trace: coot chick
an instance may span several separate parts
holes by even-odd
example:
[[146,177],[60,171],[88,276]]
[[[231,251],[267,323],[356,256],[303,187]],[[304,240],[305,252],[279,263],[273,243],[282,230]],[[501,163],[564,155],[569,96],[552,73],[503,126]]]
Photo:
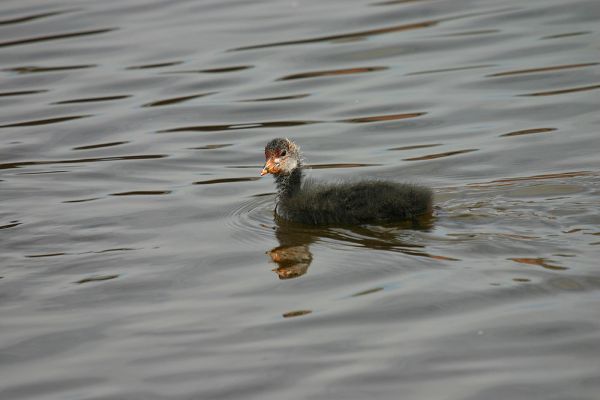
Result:
[[288,138],[277,138],[270,141],[265,148],[265,165],[261,172],[261,176],[271,173],[275,179],[278,191],[276,214],[284,219],[305,224],[322,225],[376,223],[397,222],[415,219],[419,216],[431,213],[432,207],[432,193],[431,189],[411,184],[374,180],[328,183],[319,183],[309,180],[303,182],[302,175],[303,164],[299,147]]

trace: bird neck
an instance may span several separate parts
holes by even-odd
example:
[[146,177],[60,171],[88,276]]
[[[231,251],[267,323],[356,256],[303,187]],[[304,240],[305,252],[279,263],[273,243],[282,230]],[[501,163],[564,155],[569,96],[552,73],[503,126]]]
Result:
[[276,185],[278,190],[278,196],[280,199],[292,197],[294,195],[299,191],[301,185],[302,177],[302,168],[298,167],[293,170],[290,174],[284,175],[279,175],[275,176]]

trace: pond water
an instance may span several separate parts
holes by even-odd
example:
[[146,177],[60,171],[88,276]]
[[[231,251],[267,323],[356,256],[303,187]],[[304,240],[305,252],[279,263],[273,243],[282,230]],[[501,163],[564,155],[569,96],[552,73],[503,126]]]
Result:
[[[596,0],[448,0],[142,1],[4,0],[0,6],[0,380],[0,398],[9,399],[597,399],[600,392],[600,60],[600,3]],[[258,176],[264,160],[263,147],[273,137],[293,137],[302,148],[313,179],[379,178],[430,185],[435,193],[435,216],[418,226],[398,225],[314,228],[274,221],[274,180]]]

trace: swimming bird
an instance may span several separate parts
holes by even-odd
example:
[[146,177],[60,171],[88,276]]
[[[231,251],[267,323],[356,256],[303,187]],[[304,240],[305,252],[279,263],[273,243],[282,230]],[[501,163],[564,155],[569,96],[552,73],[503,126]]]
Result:
[[299,146],[288,138],[274,138],[265,147],[265,164],[260,175],[273,174],[277,188],[277,201],[275,212],[277,216],[290,221],[313,225],[353,225],[357,224],[397,222],[415,219],[422,215],[431,214],[433,192],[428,188],[407,183],[398,183],[380,180],[345,181],[330,183],[321,183],[310,180],[302,181],[303,161]]

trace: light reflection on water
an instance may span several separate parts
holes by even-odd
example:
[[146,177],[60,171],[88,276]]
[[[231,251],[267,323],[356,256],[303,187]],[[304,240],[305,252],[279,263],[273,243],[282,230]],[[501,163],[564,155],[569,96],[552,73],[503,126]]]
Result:
[[[203,1],[41,2],[8,0],[0,5],[0,189],[0,308],[3,324],[0,340],[1,397],[13,399],[234,398],[397,398],[399,393],[413,398],[500,399],[596,399],[598,391],[598,296],[600,285],[596,256],[600,243],[598,110],[600,90],[600,65],[597,55],[599,6],[596,1],[431,1],[269,2]],[[418,226],[304,227],[273,219],[273,180],[259,177],[265,143],[278,135],[293,137],[303,148],[310,176],[316,179],[379,178],[422,183],[435,188],[435,217]]]

